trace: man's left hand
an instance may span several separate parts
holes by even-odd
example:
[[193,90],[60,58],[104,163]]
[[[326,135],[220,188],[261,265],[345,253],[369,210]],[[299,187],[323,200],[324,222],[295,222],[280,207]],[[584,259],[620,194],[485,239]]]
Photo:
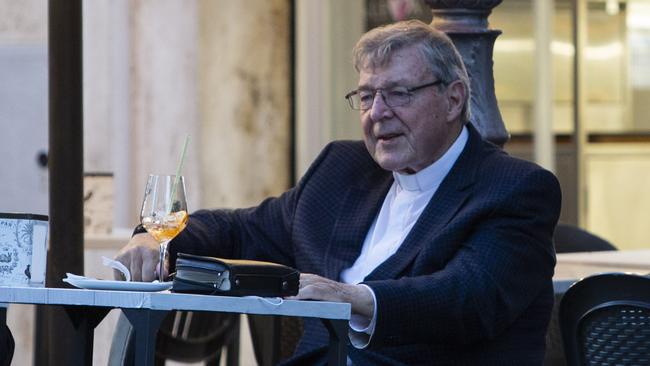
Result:
[[373,297],[370,291],[367,287],[361,285],[347,284],[335,281],[316,275],[304,273],[300,275],[299,293],[296,296],[289,299],[306,300],[306,299],[339,302],[346,302],[351,304],[353,313],[372,318],[374,309]]

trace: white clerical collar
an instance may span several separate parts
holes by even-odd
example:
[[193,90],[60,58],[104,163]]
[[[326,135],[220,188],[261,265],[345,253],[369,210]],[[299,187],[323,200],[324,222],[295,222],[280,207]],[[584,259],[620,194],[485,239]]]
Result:
[[409,191],[424,191],[438,187],[444,178],[448,173],[462,152],[467,142],[469,133],[466,126],[463,126],[461,132],[455,141],[443,156],[424,169],[414,174],[403,174],[393,171],[393,175],[400,188]]

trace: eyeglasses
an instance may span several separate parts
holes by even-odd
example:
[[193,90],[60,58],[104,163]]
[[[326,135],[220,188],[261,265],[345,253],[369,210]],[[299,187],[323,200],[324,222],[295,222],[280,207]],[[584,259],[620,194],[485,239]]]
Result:
[[345,97],[348,101],[352,109],[357,110],[367,110],[372,108],[375,96],[380,93],[385,103],[390,107],[397,107],[407,105],[411,102],[411,98],[416,91],[429,87],[441,84],[445,85],[446,83],[440,79],[436,81],[409,88],[400,86],[385,90],[381,89],[369,90],[359,89],[349,92]]

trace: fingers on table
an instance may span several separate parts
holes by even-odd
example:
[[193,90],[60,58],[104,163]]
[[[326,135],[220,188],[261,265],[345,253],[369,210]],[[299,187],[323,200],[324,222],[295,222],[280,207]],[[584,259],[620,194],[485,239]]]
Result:
[[132,281],[142,281],[149,282],[156,279],[155,271],[158,263],[158,250],[151,248],[148,246],[130,246],[132,247],[122,249],[115,258],[127,267],[131,274]]
[[342,299],[343,287],[346,285],[326,278],[311,274],[301,274],[299,288],[299,292],[296,298],[301,299],[326,300],[331,301],[338,301]]
[[141,261],[142,264],[140,269],[141,275],[141,280],[146,282],[150,282],[154,280],[158,279],[158,269],[159,261],[158,254],[157,250],[156,252],[150,252],[142,256]]

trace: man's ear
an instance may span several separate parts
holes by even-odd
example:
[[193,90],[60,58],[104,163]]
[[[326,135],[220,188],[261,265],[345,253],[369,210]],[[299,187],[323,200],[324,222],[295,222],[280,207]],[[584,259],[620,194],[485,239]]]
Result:
[[464,85],[460,80],[456,80],[448,85],[446,91],[448,103],[447,110],[447,121],[449,122],[456,121],[460,119],[463,108],[463,104],[466,99],[466,95],[467,91]]

